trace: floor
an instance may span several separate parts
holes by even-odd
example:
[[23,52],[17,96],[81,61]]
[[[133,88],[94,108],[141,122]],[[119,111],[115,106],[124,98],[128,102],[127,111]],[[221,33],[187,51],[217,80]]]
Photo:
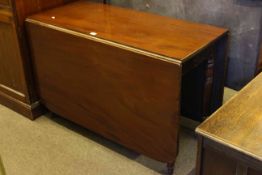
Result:
[[[165,174],[165,164],[153,160],[142,155],[136,153],[97,135],[87,130],[57,116],[49,114],[43,116],[34,121],[29,120],[3,106],[0,106],[0,153],[5,169],[7,175],[158,175]],[[176,164],[175,175],[193,175],[195,164],[197,146],[194,131],[183,126],[181,130],[180,141],[180,150]],[[236,92],[229,89],[225,89],[225,101],[231,98]]]

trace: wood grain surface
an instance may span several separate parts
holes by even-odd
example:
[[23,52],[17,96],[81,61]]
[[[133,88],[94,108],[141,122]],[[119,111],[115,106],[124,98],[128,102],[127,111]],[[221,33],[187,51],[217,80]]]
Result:
[[6,5],[4,6],[9,5],[10,1],[9,3],[9,0],[0,0],[0,7],[2,5]]
[[43,13],[34,15],[29,19],[63,28],[68,29],[89,35],[95,32],[96,36],[95,37],[118,43],[124,45],[136,48],[182,61],[182,62],[186,60],[192,55],[198,52],[213,42],[220,36],[224,35],[227,31],[226,29],[215,27],[213,26],[194,23],[142,12],[112,6],[99,3],[94,3],[86,1],[78,1],[61,7],[49,10]]
[[[23,27],[25,18],[35,13],[52,8],[62,5],[73,0],[12,0],[12,2],[14,9],[14,13],[15,13],[17,17],[17,21],[19,25]],[[20,29],[23,30],[23,28]]]
[[[0,63],[1,61],[0,68],[0,90],[3,91],[3,90],[8,94],[12,96],[17,97],[22,101],[25,102],[25,95],[26,91],[25,86],[25,77],[21,76],[23,75],[23,70],[21,56],[19,51],[19,47],[18,42],[16,35],[16,30],[14,25],[10,18],[11,15],[5,15],[9,17],[7,17],[6,21],[0,22]],[[0,13],[1,16],[4,13]]]
[[[52,111],[127,147],[160,161],[168,163],[169,170],[173,170],[170,165],[174,165],[178,150],[178,136],[180,112],[181,88],[183,73],[190,71],[195,68],[209,58],[203,55],[192,57],[211,46],[218,48],[212,52],[217,55],[214,66],[216,77],[214,81],[219,82],[219,88],[223,86],[226,38],[227,30],[207,25],[203,25],[117,7],[85,1],[79,1],[63,6],[42,12],[27,18],[26,23],[38,88],[42,102]],[[217,89],[218,85],[214,85],[212,89]],[[221,51],[218,56],[217,50]],[[202,75],[206,75],[205,70]]]
[[180,87],[182,73],[180,65],[167,62],[91,40],[81,37],[28,22],[27,25],[35,70],[40,94],[42,101],[50,110],[67,118],[127,147],[161,161],[166,162],[174,162],[177,154],[180,105]]
[[13,15],[11,11],[9,10],[11,9],[5,8],[1,9],[0,7],[0,22],[9,23],[11,23],[13,18]]
[[26,116],[31,119],[32,119],[42,113],[38,97],[36,92],[33,74],[31,70],[31,61],[24,29],[24,21],[27,16],[40,11],[57,6],[58,6],[70,1],[66,0],[0,0],[0,103]]
[[237,150],[243,153],[260,161],[262,161],[262,101],[261,103],[262,95],[262,74],[260,74],[249,84],[236,96],[221,108],[214,114],[198,127],[196,131],[201,135],[208,138],[227,146]]

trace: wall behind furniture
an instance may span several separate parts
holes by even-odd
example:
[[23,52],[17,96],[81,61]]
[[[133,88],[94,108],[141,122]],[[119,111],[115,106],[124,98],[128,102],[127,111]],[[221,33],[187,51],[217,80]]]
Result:
[[122,6],[155,13],[162,15],[169,16],[204,23],[225,27],[230,29],[231,35],[229,51],[229,60],[227,78],[227,86],[236,89],[240,89],[254,77],[256,70],[257,62],[259,55],[262,31],[262,0],[110,0],[111,4]]

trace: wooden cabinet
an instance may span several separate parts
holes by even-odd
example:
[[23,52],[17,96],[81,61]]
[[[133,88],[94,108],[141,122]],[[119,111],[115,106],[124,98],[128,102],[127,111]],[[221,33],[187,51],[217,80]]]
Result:
[[19,38],[18,38],[16,25],[14,16],[12,10],[9,8],[0,8],[0,58],[0,100],[1,104],[5,105],[26,116],[33,118],[34,115],[31,106],[30,107],[31,102],[29,98],[29,93],[27,87],[25,72],[23,64],[22,54],[20,50]]
[[23,76],[24,72],[22,64],[22,61],[17,40],[16,30],[13,23],[0,22],[0,61],[1,62],[0,67],[0,90],[8,95],[9,95],[16,98],[21,101],[26,102],[26,92],[27,94],[25,83],[25,77]]
[[0,0],[0,103],[32,119],[36,116],[40,114],[42,109],[38,100],[37,94],[34,86],[33,73],[32,73],[30,56],[25,35],[24,26],[24,21],[27,16],[36,12],[62,4],[68,1],[68,0],[17,0]]
[[0,6],[3,5],[9,5],[9,0],[0,0]]
[[232,148],[223,145],[216,142],[212,142],[211,143],[209,139],[204,138],[202,143],[201,154],[201,166],[200,164],[197,173],[197,175],[239,175],[237,174],[246,175],[262,175],[261,163],[260,161],[260,165],[258,160],[252,158],[247,154],[242,154]]

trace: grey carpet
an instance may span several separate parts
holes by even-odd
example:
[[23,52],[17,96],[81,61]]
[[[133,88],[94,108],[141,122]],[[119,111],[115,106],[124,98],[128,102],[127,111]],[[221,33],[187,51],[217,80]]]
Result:
[[[156,161],[132,151],[95,134],[90,131],[61,118],[57,116],[45,115],[39,118],[35,121],[31,121],[12,111],[7,108],[0,105],[0,152],[7,175],[157,175],[164,174],[165,170],[165,164]],[[195,136],[193,131],[182,127],[180,137],[180,149],[176,164],[175,175],[193,175],[194,173],[197,146]],[[235,92],[226,89],[226,99],[229,99]]]

